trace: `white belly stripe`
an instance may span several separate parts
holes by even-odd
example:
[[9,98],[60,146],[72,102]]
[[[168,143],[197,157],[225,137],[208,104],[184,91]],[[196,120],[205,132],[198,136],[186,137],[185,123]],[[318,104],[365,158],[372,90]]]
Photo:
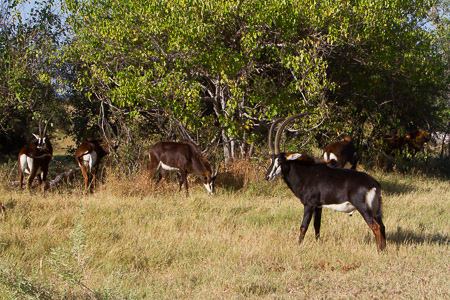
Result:
[[329,208],[338,211],[348,213],[352,212],[357,209],[348,201],[343,203],[337,204],[333,204],[323,205],[320,207]]
[[179,171],[179,169],[177,168],[171,167],[167,165],[160,161],[158,168],[161,167],[165,170],[172,171]]

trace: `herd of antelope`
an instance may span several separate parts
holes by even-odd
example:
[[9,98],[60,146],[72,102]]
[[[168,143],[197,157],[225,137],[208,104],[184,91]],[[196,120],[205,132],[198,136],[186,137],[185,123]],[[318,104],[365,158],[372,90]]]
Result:
[[[386,246],[385,227],[382,221],[382,201],[380,184],[367,173],[356,171],[358,154],[349,136],[342,141],[335,142],[326,147],[322,158],[316,159],[302,153],[285,153],[280,151],[280,141],[283,131],[289,123],[296,119],[309,117],[308,113],[277,119],[272,123],[268,136],[268,143],[270,151],[270,165],[265,176],[266,180],[272,181],[280,175],[289,188],[304,206],[304,214],[300,228],[299,243],[303,240],[311,220],[314,219],[315,238],[320,239],[320,231],[322,208],[328,208],[351,214],[358,211],[375,235],[376,243],[379,250],[383,250]],[[214,193],[214,182],[218,174],[220,162],[217,165],[217,169],[213,172],[210,164],[193,144],[184,142],[158,142],[149,149],[150,181],[158,174],[157,183],[166,171],[176,171],[180,174],[179,191],[185,186],[186,196],[188,196],[187,174],[200,176],[209,195]],[[44,190],[50,162],[54,156],[50,138],[46,133],[48,122],[42,131],[39,123],[39,134],[34,134],[34,139],[20,150],[18,158],[19,166],[19,188],[22,188],[24,174],[28,172],[27,186],[29,190],[36,175],[41,189]],[[84,178],[84,193],[95,190],[98,169],[101,159],[109,153],[110,149],[117,149],[119,143],[107,143],[100,139],[88,138],[79,146],[74,156]],[[424,130],[415,135],[395,136],[386,136],[386,146],[395,149],[407,143],[416,151],[420,149],[416,146],[429,140],[429,136]],[[349,170],[343,167],[348,163],[352,166]],[[3,213],[5,208],[0,203]],[[279,129],[274,132],[279,123]]]

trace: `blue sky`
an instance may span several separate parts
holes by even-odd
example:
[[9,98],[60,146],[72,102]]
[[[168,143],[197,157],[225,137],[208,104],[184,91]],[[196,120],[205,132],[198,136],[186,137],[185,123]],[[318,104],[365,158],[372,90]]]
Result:
[[21,13],[23,18],[25,18],[27,16],[31,9],[35,4],[35,0],[27,0],[23,3],[19,5],[19,9]]

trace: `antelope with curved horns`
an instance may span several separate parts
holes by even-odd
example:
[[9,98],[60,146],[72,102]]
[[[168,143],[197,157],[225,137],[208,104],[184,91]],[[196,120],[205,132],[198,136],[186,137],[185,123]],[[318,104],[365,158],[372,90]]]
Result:
[[98,167],[102,158],[107,155],[108,155],[110,151],[110,147],[115,151],[118,147],[118,142],[109,143],[105,143],[102,139],[88,138],[80,145],[75,154],[75,159],[81,170],[84,178],[85,184],[85,192],[86,194],[91,186],[95,192],[97,177]]
[[[274,146],[272,140],[268,140],[271,150],[271,164],[266,175],[266,180],[274,180],[280,173],[290,189],[300,200],[304,206],[304,213],[302,223],[300,228],[299,243],[303,240],[311,220],[314,214],[314,226],[316,239],[320,239],[320,228],[322,211],[323,207],[337,210],[343,212],[350,212],[357,210],[362,216],[375,235],[376,242],[379,250],[386,248],[385,227],[382,221],[382,201],[380,184],[372,177],[365,173],[350,169],[333,168],[324,163],[316,163],[312,157],[304,155],[295,160],[288,160],[285,153],[280,153],[280,137],[287,124],[296,118],[308,116],[307,113],[293,115],[286,119],[280,126],[276,134]],[[268,136],[273,137],[273,133]]]
[[27,145],[21,149],[18,156],[19,172],[19,188],[22,189],[23,180],[25,172],[29,174],[27,181],[27,188],[30,189],[35,176],[38,175],[39,187],[41,187],[42,191],[45,191],[48,172],[50,162],[53,157],[53,149],[50,140],[46,133],[48,124],[50,122],[51,118],[46,123],[43,132],[41,129],[41,120],[39,120],[39,134],[32,134],[35,138]]
[[[214,194],[214,182],[217,176],[220,164],[218,162],[216,171],[212,174],[211,166],[203,157],[200,151],[192,144],[184,142],[159,142],[152,146],[149,151],[150,169],[150,180],[152,180],[156,172],[161,168],[164,170],[173,171],[179,171],[181,176],[179,182],[179,191],[181,191],[182,185],[185,184],[186,196],[189,195],[188,190],[187,175],[190,174],[201,176],[203,183],[209,194]],[[159,174],[158,176],[157,183],[159,182],[163,175]]]

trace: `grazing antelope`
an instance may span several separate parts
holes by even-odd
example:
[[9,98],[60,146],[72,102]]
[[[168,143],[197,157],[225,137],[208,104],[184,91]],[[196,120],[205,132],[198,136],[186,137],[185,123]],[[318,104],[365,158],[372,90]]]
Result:
[[75,159],[81,170],[84,178],[85,184],[85,194],[92,185],[94,192],[96,186],[98,167],[102,158],[108,154],[109,154],[110,145],[113,150],[117,149],[119,143],[115,142],[111,145],[102,141],[102,139],[88,138],[80,145],[75,154]]
[[[186,196],[188,196],[188,190],[187,175],[190,174],[202,176],[203,183],[209,194],[214,194],[214,181],[218,175],[219,163],[216,171],[213,175],[209,162],[204,159],[202,155],[195,146],[189,143],[181,142],[159,142],[152,146],[149,151],[150,169],[150,180],[152,180],[156,172],[161,168],[164,170],[175,171],[179,171],[181,176],[179,182],[179,191],[181,191],[182,185],[185,184]],[[160,173],[158,176],[157,182],[159,182],[162,176]]]
[[406,140],[409,136],[410,135],[400,136],[384,135],[382,139],[383,140],[384,148],[386,154],[391,155],[397,150],[401,150],[405,145],[406,144]]
[[29,175],[27,182],[27,188],[30,189],[35,176],[38,175],[39,187],[41,187],[42,191],[45,191],[46,183],[50,161],[53,157],[53,149],[49,138],[46,134],[47,126],[50,120],[48,120],[42,133],[41,128],[41,122],[39,122],[39,134],[32,134],[35,138],[27,145],[21,149],[18,156],[19,172],[19,188],[22,188],[24,173],[28,173]]
[[384,135],[382,139],[385,147],[385,152],[389,155],[393,155],[396,150],[400,150],[401,151],[404,147],[408,146],[408,151],[413,155],[422,150],[425,143],[429,142],[431,138],[431,132],[425,131],[421,129],[414,131],[401,135],[392,136],[390,135]]
[[274,145],[272,140],[268,140],[271,150],[271,164],[266,174],[266,180],[273,180],[281,174],[285,182],[291,190],[300,200],[304,206],[304,215],[300,229],[299,244],[303,239],[314,214],[314,224],[316,239],[320,239],[320,230],[322,207],[329,208],[348,213],[356,210],[361,213],[364,219],[375,235],[376,242],[379,250],[386,248],[385,227],[382,221],[382,206],[381,189],[379,183],[368,174],[351,169],[333,168],[324,163],[315,162],[313,158],[303,155],[295,160],[288,160],[285,153],[280,153],[280,139],[282,131],[288,123],[296,118],[307,116],[309,114],[296,114],[286,119],[280,126],[276,134]]
[[407,142],[410,151],[414,154],[415,154],[423,149],[424,144],[430,141],[431,139],[431,132],[425,131],[421,129],[409,133],[409,137],[406,140],[406,144]]
[[358,154],[352,142],[352,137],[346,136],[343,141],[334,142],[326,147],[323,157],[325,162],[341,168],[344,168],[347,163],[351,163],[351,169],[356,169],[358,158]]

